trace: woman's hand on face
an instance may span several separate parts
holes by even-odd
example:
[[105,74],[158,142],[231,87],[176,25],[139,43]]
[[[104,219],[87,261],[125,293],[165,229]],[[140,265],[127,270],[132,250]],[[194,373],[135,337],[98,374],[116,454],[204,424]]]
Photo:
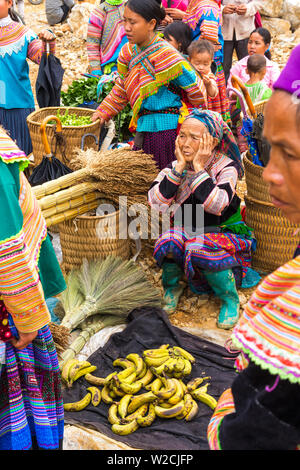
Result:
[[49,42],[55,40],[56,37],[55,34],[47,30],[42,30],[38,35],[39,39],[44,40],[42,41],[47,41]]
[[10,340],[13,346],[18,349],[22,349],[28,346],[36,337],[38,333],[38,331],[34,331],[36,332],[26,333],[18,332],[19,334],[19,339],[17,339],[14,337],[10,338],[12,339]]
[[215,146],[215,139],[207,132],[206,131],[201,137],[198,150],[193,160],[193,165],[194,169],[197,173],[204,170],[205,165],[207,161],[210,157]]
[[174,8],[166,8],[166,13],[172,17],[173,19],[182,20],[184,18],[185,14],[185,12],[181,10]]
[[180,149],[178,139],[178,135],[175,142],[175,155],[177,160],[176,167],[177,168],[175,168],[177,172],[182,173],[184,170],[186,166],[186,161]]

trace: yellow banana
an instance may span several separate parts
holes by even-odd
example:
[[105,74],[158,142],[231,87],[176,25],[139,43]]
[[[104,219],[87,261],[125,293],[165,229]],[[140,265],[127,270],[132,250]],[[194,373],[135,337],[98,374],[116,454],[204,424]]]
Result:
[[185,367],[183,371],[182,372],[183,375],[186,376],[190,374],[192,370],[192,364],[188,359],[184,359],[185,365]]
[[105,378],[105,380],[104,385],[108,385],[111,381],[115,374],[116,376],[117,372],[115,371],[111,373]]
[[171,419],[169,418],[174,418],[180,414],[181,414],[183,410],[185,405],[183,399],[182,401],[173,406],[169,408],[165,408],[158,405],[155,405],[155,410],[156,416],[160,417],[161,418],[166,418]]
[[146,364],[143,360],[143,367],[142,371],[138,374],[137,375],[137,380],[142,379],[146,374],[148,369]]
[[192,397],[189,393],[186,393],[184,397],[184,405],[185,403],[184,409],[182,413],[175,418],[177,419],[184,419],[190,412],[193,406],[193,401],[194,401]]
[[147,415],[143,416],[138,416],[137,418],[137,422],[139,426],[144,427],[150,426],[152,424],[156,417],[155,408],[152,402],[149,405],[149,409]]
[[102,390],[101,393],[102,400],[107,404],[112,404],[114,401],[113,397],[110,396],[110,390],[108,386],[109,385],[105,385]]
[[187,390],[190,392],[194,390],[199,387],[204,380],[207,380],[211,378],[212,377],[198,377],[191,380],[187,383]]
[[157,392],[154,394],[156,395],[158,399],[163,401],[165,400],[169,400],[175,393],[177,389],[177,386],[174,380],[172,379],[167,379],[166,382],[166,387],[162,388]]
[[118,395],[117,396],[113,390],[109,390],[109,396],[113,398],[119,398]]
[[124,392],[127,394],[133,394],[131,395],[138,393],[142,387],[142,383],[140,382],[134,382],[133,384],[129,384],[125,382],[120,382],[119,384],[119,388]]
[[144,363],[143,359],[138,355],[140,354],[132,353],[126,356],[126,358],[134,364],[136,369],[136,374],[137,376],[142,372],[144,367]]
[[132,395],[128,394],[124,395],[119,402],[118,407],[118,412],[121,418],[125,418],[125,417],[127,413],[128,406],[132,398]]
[[155,394],[160,390],[163,385],[163,384],[160,378],[157,378],[152,382],[150,390]]
[[179,379],[180,379],[184,376],[183,372],[172,372],[172,377]]
[[174,394],[168,399],[168,402],[175,405],[176,404],[182,400],[184,396],[184,390],[179,380],[175,378],[173,380],[175,384],[176,390]]
[[147,413],[148,407],[148,403],[146,403],[141,406],[134,412],[130,414],[127,415],[124,419],[124,423],[127,422],[131,421],[143,416]]
[[95,366],[88,366],[90,367],[86,367],[79,370],[73,378],[71,383],[75,382],[77,380],[81,377],[87,374],[87,373],[91,373],[95,371],[98,368]]
[[88,373],[84,376],[87,381],[88,382],[93,385],[98,386],[104,386],[105,382],[105,378],[98,377],[91,374],[92,373]]
[[200,391],[196,389],[195,391],[191,392],[194,399],[200,401],[208,406],[213,410],[215,409],[217,405],[217,401],[215,398],[208,394],[204,392],[198,392]]
[[122,420],[121,419],[118,415],[118,404],[114,403],[109,407],[108,416],[108,420],[110,424],[122,424]]
[[152,349],[144,350],[143,352],[143,356],[146,357],[152,357],[152,358],[156,357],[160,357],[169,356],[169,350],[165,348],[158,348],[156,349]]
[[90,362],[86,361],[76,361],[78,362],[74,364],[73,367],[70,368],[69,373],[69,383],[71,383],[75,380],[74,379],[78,372],[79,371],[83,369],[91,366]]
[[199,410],[199,408],[197,403],[193,398],[192,400],[192,406],[189,412],[186,414],[185,419],[186,421],[190,421],[195,418]]
[[125,358],[116,358],[118,359],[114,360],[113,365],[115,367],[120,367],[124,369],[129,368],[127,367],[132,367],[132,362]]
[[128,413],[131,413],[135,411],[141,406],[146,403],[152,402],[156,400],[157,400],[156,394],[155,396],[152,392],[153,391],[150,391],[143,394],[138,395],[133,397],[128,407]]
[[70,403],[66,403],[63,405],[65,411],[80,411],[87,407],[90,404],[92,395],[90,394],[92,393],[87,393],[82,399],[76,402]]
[[128,376],[129,377],[119,379],[119,376],[118,378],[120,382],[126,383],[130,384],[136,381],[136,373],[135,371]]
[[97,387],[93,386],[92,387],[88,387],[87,389],[91,394],[92,395],[91,400],[92,405],[96,407],[97,406],[100,404],[101,400],[101,392]]
[[132,365],[129,367],[125,369],[117,374],[120,381],[125,379],[127,378],[134,373],[135,373],[135,366],[131,363]]
[[127,435],[132,433],[136,431],[139,427],[138,423],[137,425],[137,420],[133,420],[127,424],[113,424],[111,429],[112,429],[113,432],[118,435]]
[[178,357],[176,360],[176,363],[174,365],[174,372],[181,372],[183,371],[185,367],[185,363],[182,357]]
[[117,387],[119,386],[113,385],[112,384],[111,388],[113,392],[117,397],[122,398],[126,393],[122,390]]
[[149,369],[147,369],[147,371],[145,375],[136,382],[140,382],[142,385],[142,387],[144,387],[150,383],[154,376],[153,372]]
[[176,363],[177,362],[175,358],[171,358],[170,361],[169,359],[165,365],[165,372],[169,375],[171,375],[174,370],[174,367]]
[[73,366],[74,367],[79,361],[76,359],[69,359],[71,360],[67,360],[63,365],[61,373],[61,377],[63,381],[67,384],[69,383],[69,373]]
[[183,356],[184,358],[188,360],[193,364],[195,361],[195,360],[194,356],[184,349],[178,346],[174,346],[173,345],[172,350],[175,354]]
[[184,391],[184,393],[187,393],[188,392],[187,385],[182,381],[184,380],[179,379],[179,380]]
[[161,374],[168,369],[171,370],[171,365],[175,365],[174,364],[175,359],[169,357],[168,359],[159,366],[156,366],[155,369],[156,374],[160,375]]
[[168,349],[169,348],[169,344],[163,344],[158,348],[161,349]]
[[163,408],[170,408],[174,406],[174,405],[171,404],[167,402],[159,402],[159,406]]
[[169,356],[157,357],[150,357],[146,356],[144,359],[145,362],[148,367],[158,367],[164,364],[169,358]]

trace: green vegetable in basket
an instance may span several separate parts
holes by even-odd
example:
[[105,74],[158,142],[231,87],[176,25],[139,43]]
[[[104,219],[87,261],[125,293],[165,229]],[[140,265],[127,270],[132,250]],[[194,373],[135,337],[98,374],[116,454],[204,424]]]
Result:
[[57,112],[57,116],[60,120],[62,124],[62,125],[69,126],[80,126],[85,125],[92,124],[92,122],[90,116],[84,116],[75,114],[77,113],[72,113],[67,109],[64,114],[61,114],[60,109],[59,108]]

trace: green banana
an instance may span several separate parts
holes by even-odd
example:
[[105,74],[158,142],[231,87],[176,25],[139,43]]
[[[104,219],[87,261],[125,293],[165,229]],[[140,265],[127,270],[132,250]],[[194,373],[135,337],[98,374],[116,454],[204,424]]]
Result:
[[139,427],[137,420],[133,420],[127,424],[113,424],[111,429],[112,429],[113,432],[118,435],[127,435],[132,433],[136,431]]
[[157,400],[156,394],[155,396],[152,392],[153,391],[150,391],[143,394],[138,395],[133,397],[128,407],[128,412],[129,414],[135,411],[141,406],[146,403],[152,402],[156,400]]
[[173,380],[175,387],[175,392],[168,400],[169,403],[174,405],[178,403],[183,399],[184,395],[184,390],[179,380],[175,378]]
[[134,364],[136,369],[136,375],[138,376],[143,370],[144,366],[144,362],[142,358],[137,354],[136,353],[132,353],[126,356],[126,358]]
[[194,356],[184,349],[178,346],[173,346],[172,349],[172,351],[176,354],[180,356],[180,355],[191,362],[192,364],[195,363],[195,359]]
[[118,412],[121,418],[125,418],[126,414],[127,414],[128,406],[132,398],[132,395],[128,394],[127,394],[123,396],[119,402],[118,407]]
[[153,404],[154,403],[149,403],[149,409],[147,415],[143,416],[138,416],[137,418],[137,422],[139,426],[144,427],[150,426],[152,424],[156,417],[155,408]]
[[91,364],[91,366],[80,369],[78,371],[72,380],[71,383],[73,383],[81,377],[87,374],[87,373],[91,373],[95,371],[97,368],[96,366],[92,366]]
[[63,406],[65,411],[80,411],[87,407],[90,404],[92,396],[91,393],[87,393],[82,399],[76,402],[70,403],[65,403]]
[[91,374],[92,373],[88,373],[84,376],[87,381],[88,382],[93,385],[98,386],[104,386],[105,382],[105,379],[103,378],[98,377]]
[[109,407],[108,416],[108,420],[110,424],[122,424],[122,420],[118,415],[118,404],[114,403]]
[[197,403],[193,398],[192,400],[192,406],[189,412],[186,414],[185,419],[186,421],[190,421],[195,418],[199,410],[199,408]]
[[100,404],[101,400],[101,392],[97,387],[93,386],[89,387],[87,389],[91,394],[92,395],[91,400],[92,405],[96,407],[97,406]]
[[203,383],[204,380],[207,380],[211,378],[212,377],[198,377],[191,380],[187,383],[187,389],[189,392],[193,391],[200,386],[202,382]]
[[165,408],[158,405],[155,405],[155,410],[156,416],[160,417],[161,418],[168,418],[166,419],[174,418],[180,414],[181,414],[184,409],[185,404],[183,399],[182,401],[173,406],[169,408]]

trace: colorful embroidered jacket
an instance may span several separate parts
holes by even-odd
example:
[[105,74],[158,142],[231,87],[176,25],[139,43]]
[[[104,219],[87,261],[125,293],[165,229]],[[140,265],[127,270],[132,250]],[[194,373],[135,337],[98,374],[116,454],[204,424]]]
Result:
[[65,283],[50,240],[47,234],[47,228],[38,203],[22,170],[29,163],[26,157],[4,131],[0,129],[0,206],[2,221],[0,225],[0,295],[18,330],[26,333],[38,330],[50,322],[50,317],[45,298],[56,295],[65,289]]
[[208,427],[208,440],[211,449],[276,450],[291,450],[300,447],[300,332],[300,255],[266,277],[253,294],[232,334],[232,343],[241,353],[243,361],[238,361],[243,366],[231,387],[221,395]]
[[[133,115],[130,125],[131,130],[146,131],[156,131],[176,128],[178,123],[178,115],[167,114],[161,114],[161,112],[171,107],[180,109],[182,105],[180,96],[168,89],[172,85],[184,89],[191,104],[195,107],[207,107],[206,100],[206,91],[202,79],[198,77],[190,64],[184,59],[182,55],[165,41],[156,35],[150,45],[140,52],[136,45],[126,44],[122,47],[118,60],[118,70],[119,76],[111,92],[102,102],[97,110],[101,117],[108,120],[117,115],[129,102],[133,111]],[[139,117],[139,113],[143,108],[152,111],[153,114]],[[156,128],[152,128],[153,123],[159,122]],[[155,122],[155,117],[161,120]],[[160,113],[159,117],[155,112]]]
[[[5,109],[20,108],[34,108],[34,100],[29,75],[29,67],[27,62],[27,58],[38,64],[40,63],[43,52],[45,52],[45,42],[38,39],[37,35],[33,31],[23,24],[11,21],[7,26],[0,27],[0,107]],[[55,48],[55,40],[50,43],[50,52],[54,54]]]
[[238,173],[235,162],[233,160],[219,152],[214,152],[210,160],[208,161],[204,170],[198,173],[188,170],[182,179],[171,171],[176,166],[176,161],[161,171],[152,185],[148,193],[148,200],[151,206],[157,209],[161,212],[166,212],[170,206],[174,203],[180,206],[183,219],[185,215],[185,207],[192,207],[192,227],[195,232],[197,225],[197,214],[203,207],[204,213],[204,227],[220,226],[229,219],[236,214],[240,207],[240,200],[236,193],[236,186],[238,178]]
[[92,12],[89,19],[87,33],[87,51],[91,74],[102,75],[103,67],[107,64],[116,63],[118,58],[119,53],[122,47],[127,41],[127,37],[122,22],[122,18],[125,2],[125,0],[121,5],[113,6],[105,2],[95,8]]
[[222,32],[222,14],[221,9],[217,0],[191,0],[186,11],[183,21],[189,25],[193,32],[193,40],[200,39],[205,39],[214,43],[216,51],[215,53],[214,60],[219,62],[223,62],[223,48],[224,42]]

